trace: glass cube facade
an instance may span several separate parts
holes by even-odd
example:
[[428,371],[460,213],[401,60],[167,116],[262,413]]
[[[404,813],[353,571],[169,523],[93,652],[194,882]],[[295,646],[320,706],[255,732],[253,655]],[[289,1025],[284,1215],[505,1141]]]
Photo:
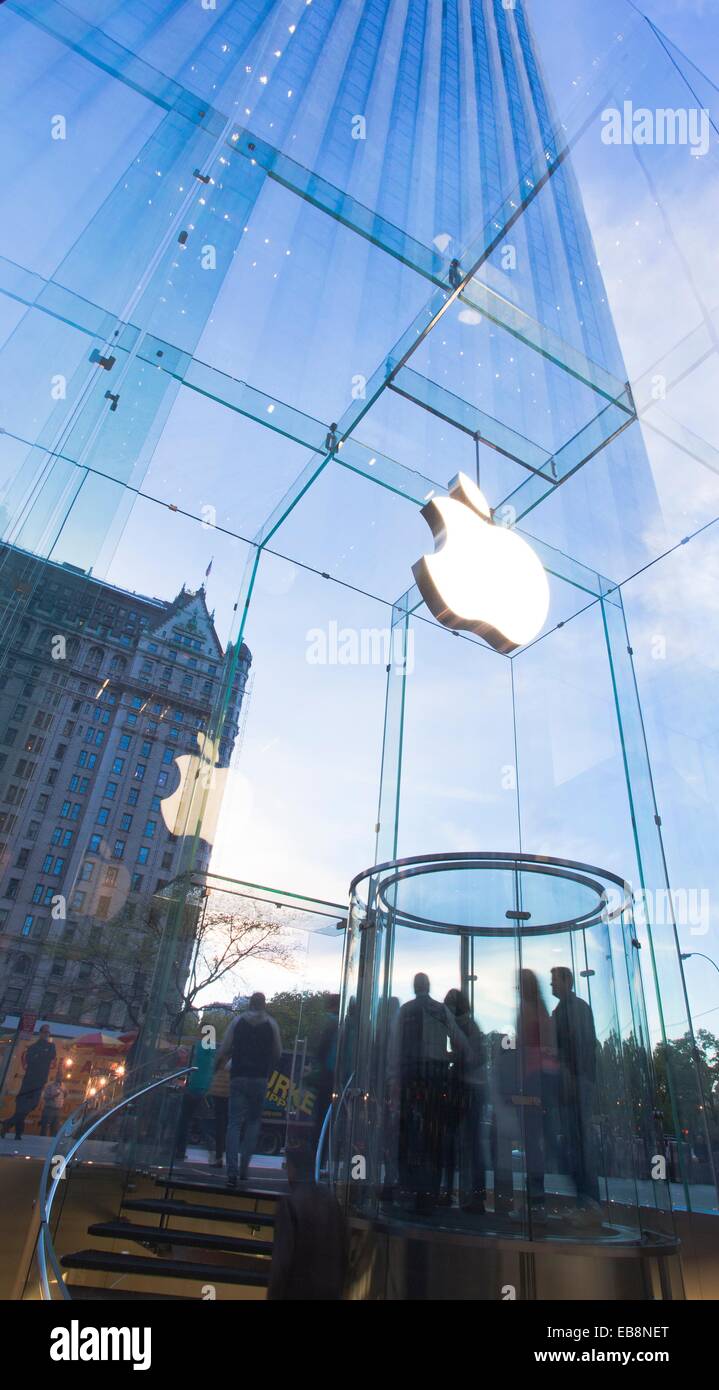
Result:
[[[11,194],[0,232],[0,1058],[5,1121],[19,1095],[23,1050],[45,1022],[66,1056],[88,1032],[107,1030],[149,1059],[196,1038],[206,1012],[260,989],[283,1004],[290,1084],[314,1076],[313,1145],[353,1220],[407,1224],[387,1191],[398,1188],[403,1104],[392,1067],[396,1018],[423,972],[440,1000],[458,989],[484,1044],[482,1112],[474,1128],[463,1111],[433,1228],[479,1239],[472,1198],[503,1218],[500,1241],[552,1243],[532,1204],[541,1173],[545,1205],[577,1195],[556,1091],[528,1083],[521,1046],[502,1047],[530,1006],[552,1018],[552,966],[571,970],[575,997],[592,1010],[600,1070],[586,1130],[606,1226],[600,1244],[674,1239],[674,1213],[717,1214],[717,772],[714,558],[717,457],[711,434],[717,355],[713,230],[717,207],[716,90],[682,48],[625,0],[578,6],[572,27],[527,0],[66,0],[4,0],[0,140]],[[493,519],[530,544],[548,574],[550,614],[534,640],[503,656],[470,630],[451,631],[432,616],[413,580],[413,565],[433,548],[423,509],[461,470],[482,487]],[[335,1082],[318,1081],[319,1013],[342,994]],[[373,865],[423,864],[391,886]]]

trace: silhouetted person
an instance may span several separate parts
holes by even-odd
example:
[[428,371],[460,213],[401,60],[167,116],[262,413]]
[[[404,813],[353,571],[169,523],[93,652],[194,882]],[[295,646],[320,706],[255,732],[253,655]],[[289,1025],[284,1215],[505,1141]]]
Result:
[[227,1182],[230,1187],[236,1186],[238,1174],[238,1152],[241,1148],[239,1175],[242,1182],[247,1178],[249,1166],[259,1135],[262,1113],[270,1072],[280,1061],[282,1050],[281,1036],[276,1020],[267,1013],[265,995],[257,991],[251,996],[248,1008],[240,1013],[230,1026],[217,1053],[217,1068],[231,1057],[231,1072],[229,1114],[227,1133]]
[[459,1052],[467,1051],[467,1043],[446,1005],[431,998],[429,977],[421,971],[413,979],[415,998],[401,1007],[398,1013],[393,1065],[399,1080],[399,1125],[398,1164],[400,1185],[407,1192],[414,1194],[416,1211],[425,1214],[432,1210],[438,1198],[442,1168],[443,1129],[446,1118],[450,1060],[447,1041]]
[[229,1063],[223,1063],[215,1070],[208,1094],[211,1099],[213,1108],[215,1145],[215,1157],[209,1166],[222,1168],[225,1150],[229,1111],[230,1081]]
[[536,975],[532,970],[522,969],[519,973],[519,1008],[516,1033],[523,1105],[522,1110],[528,1199],[535,1218],[543,1218],[545,1213],[545,1119],[549,1103],[552,1072],[556,1075],[557,1065],[553,1023],[543,999]]
[[551,972],[551,991],[559,1001],[553,1013],[559,1068],[559,1098],[561,1131],[565,1142],[567,1167],[576,1187],[578,1207],[591,1219],[602,1219],[599,1204],[599,1188],[592,1123],[597,1066],[597,1046],[594,1022],[591,1007],[574,993],[572,972],[566,967],[555,967]]
[[336,451],[338,447],[337,428],[337,422],[331,422],[325,441],[325,449],[331,453]]
[[464,278],[461,268],[459,260],[455,257],[450,264],[448,276],[450,286],[454,289],[458,288]]
[[[460,1199],[463,1209],[483,1213],[485,1208],[485,1159],[482,1130],[485,1101],[485,1076],[486,1050],[483,1035],[473,1017],[469,1000],[459,989],[450,989],[444,1002],[466,1042],[466,1049],[453,1048],[451,1057],[445,1137],[445,1156],[446,1204],[452,1205],[455,1174],[459,1169],[460,1183]],[[463,1176],[469,1171],[469,1193]]]
[[327,1006],[327,1017],[316,1050],[316,1056],[318,1067],[318,1076],[317,1091],[313,1111],[313,1121],[314,1145],[316,1149],[326,1114],[332,1099],[335,1069],[337,1056],[338,1026],[340,1000],[339,995],[333,994],[328,997]]
[[16,1097],[14,1114],[2,1123],[2,1137],[12,1124],[15,1128],[15,1137],[18,1141],[22,1138],[27,1117],[39,1104],[51,1067],[56,1059],[56,1049],[50,1038],[50,1027],[46,1024],[41,1027],[37,1041],[27,1048],[23,1060],[25,1069],[20,1089]]
[[194,1068],[189,1074],[183,1091],[175,1150],[174,1161],[181,1162],[186,1159],[186,1150],[191,1124],[197,1114],[204,1106],[205,1096],[212,1080],[215,1057],[215,1049],[206,1046],[200,1041],[193,1046],[190,1065]]
[[376,1036],[379,1042],[372,1050],[372,1076],[370,1090],[371,1094],[382,1097],[381,1108],[377,1113],[377,1119],[381,1132],[381,1144],[378,1151],[382,1200],[393,1202],[398,1181],[399,1108],[397,1102],[396,1076],[392,1071],[392,1054],[397,1033],[400,1004],[396,995],[378,1001]]
[[275,1224],[268,1300],[336,1301],[342,1298],[346,1270],[348,1245],[345,1219],[332,1190],[313,1181],[313,1154],[305,1147],[287,1148],[286,1167],[290,1191],[279,1205]]

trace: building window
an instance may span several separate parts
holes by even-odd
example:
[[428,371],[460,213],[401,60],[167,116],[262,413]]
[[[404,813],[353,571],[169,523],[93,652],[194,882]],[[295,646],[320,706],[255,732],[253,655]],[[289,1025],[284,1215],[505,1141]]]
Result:
[[115,758],[112,765],[112,770],[113,774],[122,774],[124,767],[124,759],[120,758]]
[[135,788],[131,788],[128,794],[127,804],[133,806],[137,805],[139,797],[139,790]]
[[102,838],[100,834],[93,834],[90,838],[88,845],[88,853],[96,854],[100,852],[100,847],[102,842]]
[[154,837],[157,822],[153,820],[148,820],[143,833],[145,837],[150,838]]
[[137,763],[136,768],[135,766],[134,776],[136,780],[142,781],[144,778],[146,770],[146,764],[141,763]]
[[99,899],[97,909],[97,915],[100,920],[107,920],[110,910],[111,899],[110,896],[101,896]]
[[71,904],[73,910],[78,911],[82,910],[85,900],[86,895],[85,892],[79,890],[74,893]]
[[89,882],[92,878],[94,873],[95,865],[92,861],[86,861],[83,865],[80,876],[81,881]]
[[5,896],[12,899],[16,898],[21,879],[15,878],[9,880],[7,887]]
[[107,784],[104,794],[106,798],[111,800],[114,799],[118,784],[110,780]]
[[168,773],[165,771],[160,771],[157,778],[157,785],[162,787],[166,786],[168,779]]
[[117,859],[122,859],[124,856],[126,845],[126,841],[121,839],[117,839],[114,844],[113,851],[113,857]]
[[34,920],[33,914],[27,914],[24,919],[23,925],[20,933],[24,936],[28,936],[31,934]]
[[136,872],[132,874],[131,887],[131,892],[139,892],[141,889],[143,881],[143,875]]
[[144,865],[148,860],[150,851],[148,847],[143,846],[138,850],[137,862]]
[[110,812],[110,807],[101,807],[98,813],[97,822],[103,826],[107,824]]
[[118,870],[111,866],[107,866],[104,877],[104,884],[107,886],[113,886],[117,883]]
[[121,816],[119,828],[125,832],[130,830],[133,818],[131,814],[126,813]]

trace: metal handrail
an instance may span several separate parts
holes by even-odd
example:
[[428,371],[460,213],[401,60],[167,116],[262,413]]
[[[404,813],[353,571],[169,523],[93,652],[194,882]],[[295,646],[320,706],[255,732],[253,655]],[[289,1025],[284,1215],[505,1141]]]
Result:
[[326,1133],[329,1125],[332,1113],[332,1104],[330,1101],[321,1129],[318,1141],[315,1158],[315,1183],[319,1183],[321,1171],[321,1162]]
[[[333,1106],[330,1102],[324,1119],[318,1140],[315,1158],[315,1182],[319,1183],[321,1170],[321,1162],[326,1133],[330,1130],[330,1145],[329,1152],[330,1174],[332,1167],[331,1132],[331,1121]],[[339,1117],[348,1089],[354,1077],[354,1071],[348,1079],[343,1089],[337,1108],[337,1116]]]
[[[64,1277],[50,1233],[49,1223],[57,1190],[69,1163],[90,1135],[94,1133],[106,1120],[143,1095],[182,1076],[186,1076],[198,1069],[190,1065],[160,1078],[125,1097],[106,1111],[87,1128],[63,1156],[49,1152],[43,1167],[39,1188],[40,1222],[37,1245],[41,1292],[44,1301],[53,1301],[48,1276],[47,1260],[48,1256],[64,1299],[72,1301],[70,1293],[64,1281]],[[71,1134],[73,1125],[80,1117],[86,1106],[85,1101],[68,1119],[59,1134]],[[58,1157],[62,1157],[61,1170],[54,1175],[49,1195],[47,1190],[51,1166]]]

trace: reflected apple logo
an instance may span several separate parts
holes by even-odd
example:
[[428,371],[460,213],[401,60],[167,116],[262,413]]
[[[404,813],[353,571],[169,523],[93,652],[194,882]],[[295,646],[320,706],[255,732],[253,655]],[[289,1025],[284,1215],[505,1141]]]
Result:
[[230,769],[217,766],[218,745],[208,736],[204,741],[199,733],[196,739],[198,752],[191,754],[185,754],[175,757],[173,763],[179,774],[178,784],[174,791],[161,801],[161,813],[167,830],[178,837],[187,834],[187,817],[194,798],[199,793],[202,810],[202,837],[210,844],[214,843],[220,811]]
[[448,628],[472,631],[500,653],[507,654],[536,637],[545,622],[549,606],[549,586],[543,565],[528,543],[514,531],[495,523],[484,495],[466,474],[460,472],[449,485],[449,496],[434,497],[421,509],[435,539],[435,553],[423,556],[413,567],[413,573],[424,602],[438,621]]

